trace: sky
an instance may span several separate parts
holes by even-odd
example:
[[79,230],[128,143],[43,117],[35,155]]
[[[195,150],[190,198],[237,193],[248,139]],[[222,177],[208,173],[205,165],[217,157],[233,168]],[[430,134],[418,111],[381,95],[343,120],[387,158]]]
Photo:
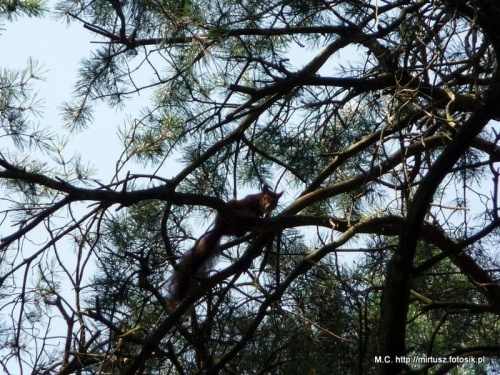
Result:
[[[34,121],[44,128],[46,127],[61,137],[69,137],[70,141],[63,153],[66,159],[70,159],[74,154],[80,154],[83,162],[94,166],[97,178],[107,183],[114,174],[116,160],[122,151],[118,135],[118,127],[123,127],[127,114],[137,112],[144,104],[144,98],[130,103],[122,113],[103,105],[99,105],[94,113],[94,120],[89,127],[76,134],[71,134],[62,126],[61,107],[62,103],[73,98],[74,85],[78,78],[78,70],[83,59],[91,55],[91,51],[98,46],[93,44],[94,36],[79,23],[68,24],[61,20],[55,20],[50,13],[43,18],[19,17],[12,22],[2,20],[0,27],[0,69],[21,70],[27,67],[30,58],[38,62],[45,80],[36,82],[35,91],[38,91],[38,98],[42,103],[40,117],[35,117]],[[23,247],[23,257],[37,248],[36,243],[41,244],[46,240],[46,233],[34,231],[33,239],[36,246]],[[0,228],[0,236],[12,233],[10,225],[4,221]],[[59,324],[64,331],[59,332],[57,327],[51,331],[57,344],[57,335],[64,336],[65,332],[64,324]],[[48,163],[52,162],[48,155],[31,154],[30,158],[37,158]],[[20,370],[15,363],[10,362],[12,374]],[[68,251],[69,246],[60,246],[63,254],[74,254]],[[0,137],[0,151],[5,150],[9,145],[3,144]],[[66,257],[65,263],[74,261],[72,256]],[[68,289],[68,300],[72,301],[72,293]],[[91,266],[87,271],[92,270]]]
[[[0,32],[0,69],[24,69],[30,57],[40,64],[44,73],[45,81],[37,83],[38,98],[43,100],[43,116],[37,119],[42,127],[48,127],[61,136],[70,136],[70,142],[64,154],[68,160],[75,153],[81,154],[83,162],[87,161],[96,167],[98,179],[107,182],[114,174],[115,166],[122,149],[117,133],[119,128],[123,126],[127,118],[138,114],[141,109],[147,105],[150,98],[148,92],[138,95],[127,102],[125,108],[113,109],[101,103],[94,112],[94,120],[91,125],[80,133],[72,134],[62,127],[60,108],[64,101],[71,101],[75,83],[78,79],[78,70],[83,59],[90,56],[92,50],[98,48],[99,44],[91,43],[100,40],[79,22],[67,23],[63,20],[57,20],[49,13],[42,18],[19,17],[13,22],[3,21]],[[297,69],[305,65],[315,53],[301,47],[299,53],[293,53],[292,61]],[[170,164],[169,168],[160,172],[165,177],[171,177],[175,166]],[[326,65],[331,74],[332,65]],[[150,77],[145,77],[146,82],[150,82]],[[54,4],[53,0],[48,4]]]
[[[19,70],[25,68],[30,58],[38,62],[45,80],[36,82],[38,97],[42,102],[42,116],[34,119],[43,127],[48,127],[60,136],[70,136],[70,141],[64,153],[67,160],[75,153],[82,154],[82,161],[87,161],[96,167],[98,178],[107,181],[112,175],[121,149],[117,134],[118,128],[122,127],[128,113],[138,113],[146,98],[138,98],[127,104],[126,111],[118,112],[104,104],[99,104],[94,114],[94,120],[88,128],[78,133],[70,135],[67,129],[62,128],[61,107],[62,103],[73,98],[74,85],[78,78],[78,70],[83,59],[90,56],[92,50],[98,46],[91,42],[96,40],[90,31],[83,28],[82,24],[74,22],[68,25],[65,21],[54,19],[53,15],[48,14],[43,18],[18,17],[15,21],[2,21],[0,36],[0,69],[8,69]],[[91,153],[87,148],[91,146]]]

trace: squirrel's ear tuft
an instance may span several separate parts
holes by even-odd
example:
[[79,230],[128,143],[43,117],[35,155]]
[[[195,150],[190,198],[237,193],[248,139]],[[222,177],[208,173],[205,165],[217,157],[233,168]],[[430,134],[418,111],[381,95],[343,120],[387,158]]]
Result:
[[266,193],[270,190],[268,185],[265,183],[263,184],[262,185],[262,192]]

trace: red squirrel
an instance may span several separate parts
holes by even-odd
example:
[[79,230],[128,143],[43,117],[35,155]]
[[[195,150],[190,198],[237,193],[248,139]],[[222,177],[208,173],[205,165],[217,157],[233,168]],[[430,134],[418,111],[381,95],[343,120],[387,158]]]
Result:
[[[170,304],[175,306],[197,286],[197,281],[205,275],[220,253],[220,243],[222,236],[227,235],[243,236],[247,231],[245,228],[238,228],[232,227],[221,213],[218,213],[214,222],[214,228],[202,236],[193,247],[182,256],[171,278],[170,291]],[[263,185],[263,190],[259,193],[249,195],[240,200],[232,199],[226,203],[227,207],[236,211],[257,217],[261,217],[275,209],[283,192],[277,193],[269,189],[268,185]]]

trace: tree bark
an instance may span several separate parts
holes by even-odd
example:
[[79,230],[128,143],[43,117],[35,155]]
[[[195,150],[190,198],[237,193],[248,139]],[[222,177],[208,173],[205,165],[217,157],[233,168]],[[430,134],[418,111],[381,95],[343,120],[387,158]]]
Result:
[[[404,369],[404,364],[398,363],[397,358],[406,355],[406,324],[415,253],[422,225],[436,191],[442,181],[490,120],[499,118],[498,104],[500,100],[499,74],[497,70],[495,83],[485,95],[484,105],[473,114],[469,118],[458,130],[454,138],[444,149],[419,186],[409,207],[405,222],[400,232],[398,246],[388,265],[382,300],[379,332],[380,346],[380,353],[383,359],[389,359],[380,366],[379,374],[400,374]],[[500,43],[500,30],[496,16],[499,12],[498,6],[486,1],[482,1],[478,3],[479,10],[478,23],[492,43],[493,47],[498,54]],[[451,2],[453,6],[458,6],[461,13],[467,16],[471,15],[471,8],[459,2]]]

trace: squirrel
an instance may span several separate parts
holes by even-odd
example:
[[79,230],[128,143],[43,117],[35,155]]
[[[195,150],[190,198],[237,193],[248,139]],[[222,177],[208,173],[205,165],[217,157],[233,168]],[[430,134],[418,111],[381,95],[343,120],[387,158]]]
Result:
[[[186,252],[181,258],[175,269],[170,281],[170,305],[175,306],[193,290],[198,284],[198,280],[206,274],[217,258],[221,251],[220,244],[222,236],[226,236],[233,235],[239,237],[243,236],[247,231],[245,228],[236,228],[230,225],[226,218],[220,213],[218,213],[213,224],[213,229],[200,237],[195,246]],[[259,193],[249,195],[240,200],[234,199],[230,200],[225,204],[228,208],[256,218],[261,217],[271,212],[277,207],[278,201],[284,192],[278,193],[271,190],[267,185],[263,185],[263,190]]]

